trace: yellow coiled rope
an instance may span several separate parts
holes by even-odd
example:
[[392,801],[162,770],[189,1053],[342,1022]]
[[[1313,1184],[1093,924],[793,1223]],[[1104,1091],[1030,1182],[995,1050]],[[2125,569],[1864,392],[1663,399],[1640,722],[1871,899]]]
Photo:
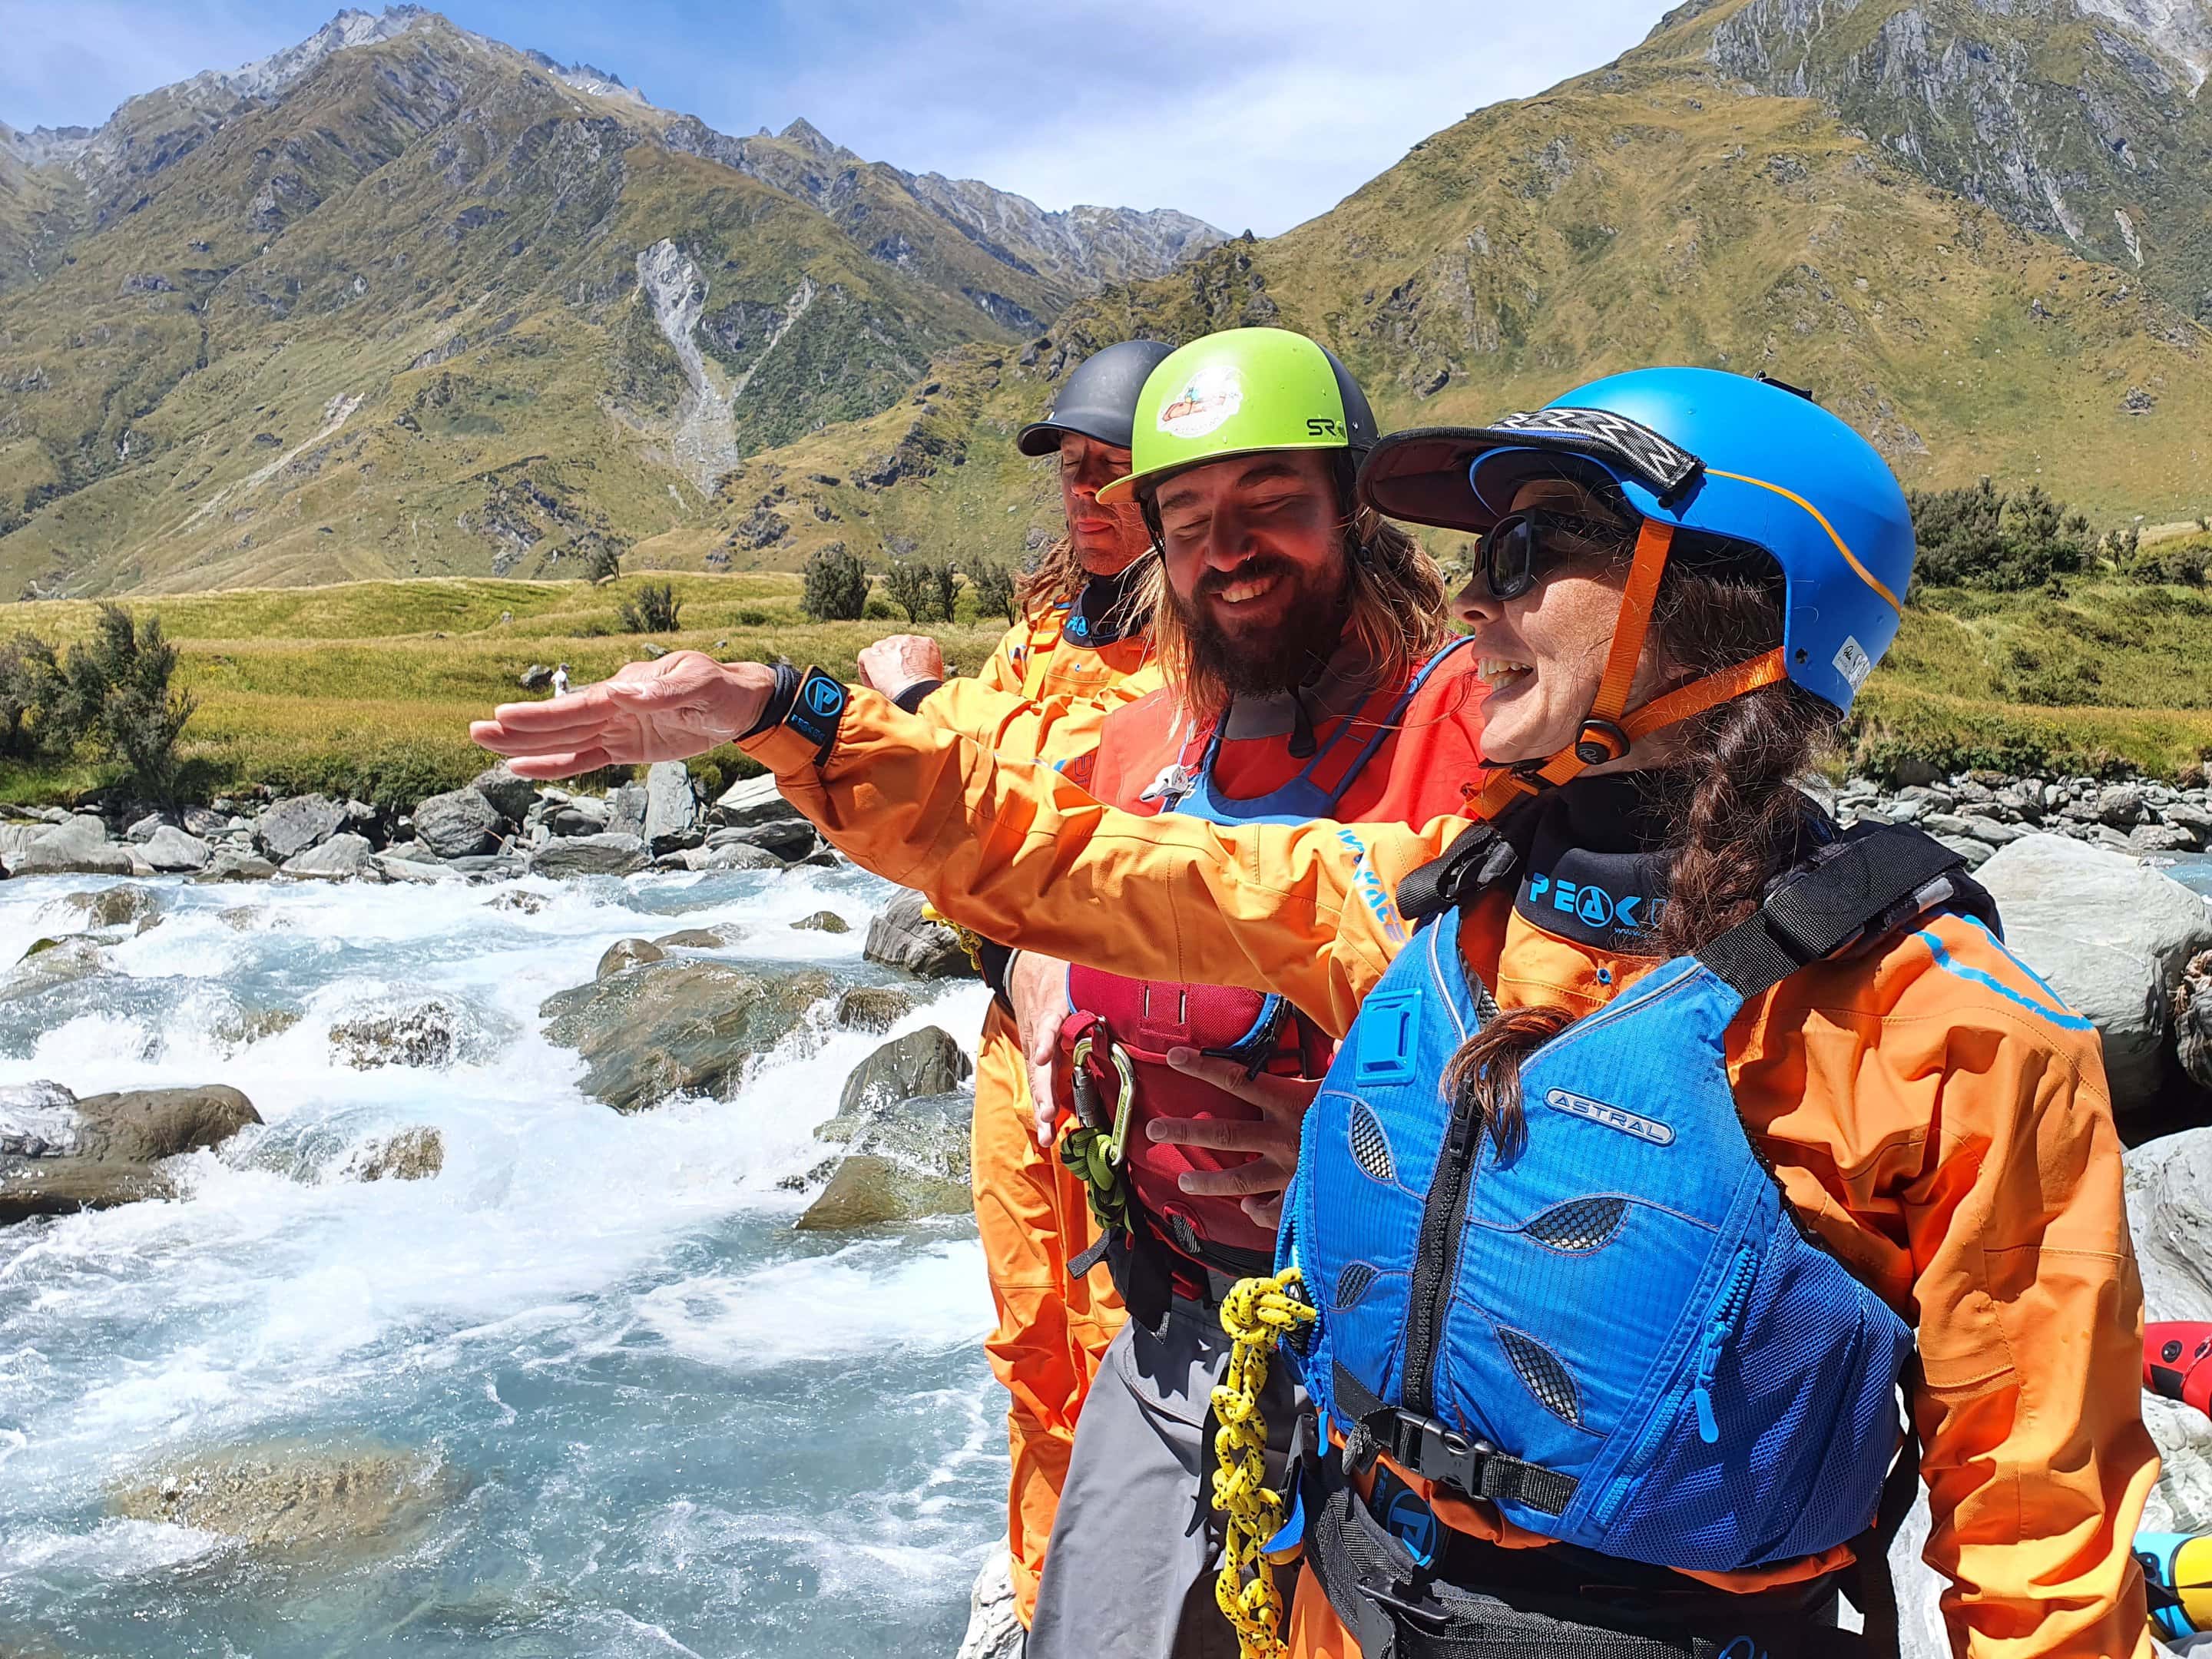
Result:
[[984,973],[981,951],[985,941],[978,933],[948,919],[937,910],[933,905],[925,901],[921,913],[923,921],[945,927],[953,933],[978,975]]
[[1233,1345],[1224,1382],[1212,1391],[1211,1406],[1218,1423],[1212,1504],[1224,1517],[1224,1556],[1216,1586],[1217,1603],[1237,1633],[1242,1659],[1280,1659],[1287,1652],[1279,1635],[1283,1603],[1263,1548],[1284,1526],[1282,1494],[1265,1486],[1267,1431],[1260,1406],[1271,1356],[1284,1335],[1313,1322],[1316,1313],[1297,1293],[1302,1276],[1294,1266],[1273,1277],[1239,1280],[1222,1302],[1219,1322]]

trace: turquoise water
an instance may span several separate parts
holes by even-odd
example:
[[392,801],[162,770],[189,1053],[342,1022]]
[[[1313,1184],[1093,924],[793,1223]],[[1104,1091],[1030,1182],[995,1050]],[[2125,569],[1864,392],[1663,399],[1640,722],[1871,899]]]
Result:
[[[980,1354],[989,1305],[971,1226],[963,1222],[843,1237],[793,1233],[799,1200],[775,1183],[817,1161],[811,1127],[830,1112],[845,1072],[882,1038],[827,1030],[823,1010],[729,1102],[684,1101],[625,1118],[577,1093],[575,1057],[543,1042],[534,1009],[550,992],[584,981],[615,938],[727,921],[750,929],[729,954],[821,964],[861,981],[860,925],[889,890],[851,871],[806,871],[542,884],[539,915],[491,908],[505,888],[194,887],[161,882],[162,923],[111,951],[112,972],[0,1005],[0,1084],[49,1077],[77,1091],[221,1080],[245,1090],[269,1123],[185,1164],[185,1198],[0,1231],[0,1645],[63,1655],[817,1656],[952,1651],[976,1565],[1003,1528],[1003,1412]],[[366,1441],[436,1453],[454,1471],[454,1494],[393,1548],[272,1557],[204,1532],[112,1515],[109,1494],[181,1456],[274,1441]],[[332,1054],[334,1021],[434,994],[457,1015],[457,1057],[445,1068],[356,1070]],[[365,1184],[337,1175],[349,1147],[413,1123],[440,1129],[447,1162],[435,1180]],[[0,961],[58,926],[52,900],[88,880],[0,885]],[[973,1033],[983,994],[958,986],[906,1021]],[[857,925],[845,936],[790,931],[789,921],[826,906]],[[289,1030],[245,1042],[241,1022],[275,1009],[299,1016]]]
[[2166,873],[2201,893],[2212,896],[2212,854],[2172,855],[2170,865],[2159,860]]

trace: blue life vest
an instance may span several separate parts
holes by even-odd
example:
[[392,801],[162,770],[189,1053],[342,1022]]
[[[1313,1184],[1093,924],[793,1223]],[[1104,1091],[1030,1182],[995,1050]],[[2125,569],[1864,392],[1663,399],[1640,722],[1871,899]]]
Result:
[[1496,1009],[1462,962],[1456,906],[1415,936],[1367,998],[1308,1116],[1276,1263],[1297,1267],[1318,1317],[1303,1349],[1306,1386],[1355,1462],[1377,1452],[1460,1494],[1489,1499],[1514,1524],[1608,1556],[1673,1568],[1724,1571],[1800,1558],[1849,1540],[1870,1525],[1899,1438],[1893,1393],[1914,1344],[1904,1321],[1806,1235],[1741,1123],[1727,1071],[1726,1032],[1745,1000],[1843,945],[1972,890],[1957,856],[1917,831],[1887,826],[1851,833],[1774,893],[1751,919],[1693,956],[1669,960],[1531,1054],[1522,1066],[1526,1145],[1511,1158],[1440,1091],[1446,1064]]

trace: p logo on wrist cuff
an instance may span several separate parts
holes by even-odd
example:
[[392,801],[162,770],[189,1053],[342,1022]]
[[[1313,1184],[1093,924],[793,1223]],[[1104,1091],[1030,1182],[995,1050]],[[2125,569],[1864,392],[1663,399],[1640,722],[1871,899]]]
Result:
[[817,763],[826,759],[836,741],[849,695],[841,681],[813,667],[802,681],[783,723],[816,744]]

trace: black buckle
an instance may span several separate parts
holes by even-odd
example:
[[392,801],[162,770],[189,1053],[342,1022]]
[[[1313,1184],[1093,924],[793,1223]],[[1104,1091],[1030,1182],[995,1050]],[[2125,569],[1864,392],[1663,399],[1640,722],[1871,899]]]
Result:
[[1482,1496],[1481,1476],[1482,1467],[1497,1451],[1486,1442],[1470,1439],[1433,1419],[1399,1410],[1391,1425],[1391,1454],[1395,1461],[1427,1480],[1455,1488],[1468,1497]]

